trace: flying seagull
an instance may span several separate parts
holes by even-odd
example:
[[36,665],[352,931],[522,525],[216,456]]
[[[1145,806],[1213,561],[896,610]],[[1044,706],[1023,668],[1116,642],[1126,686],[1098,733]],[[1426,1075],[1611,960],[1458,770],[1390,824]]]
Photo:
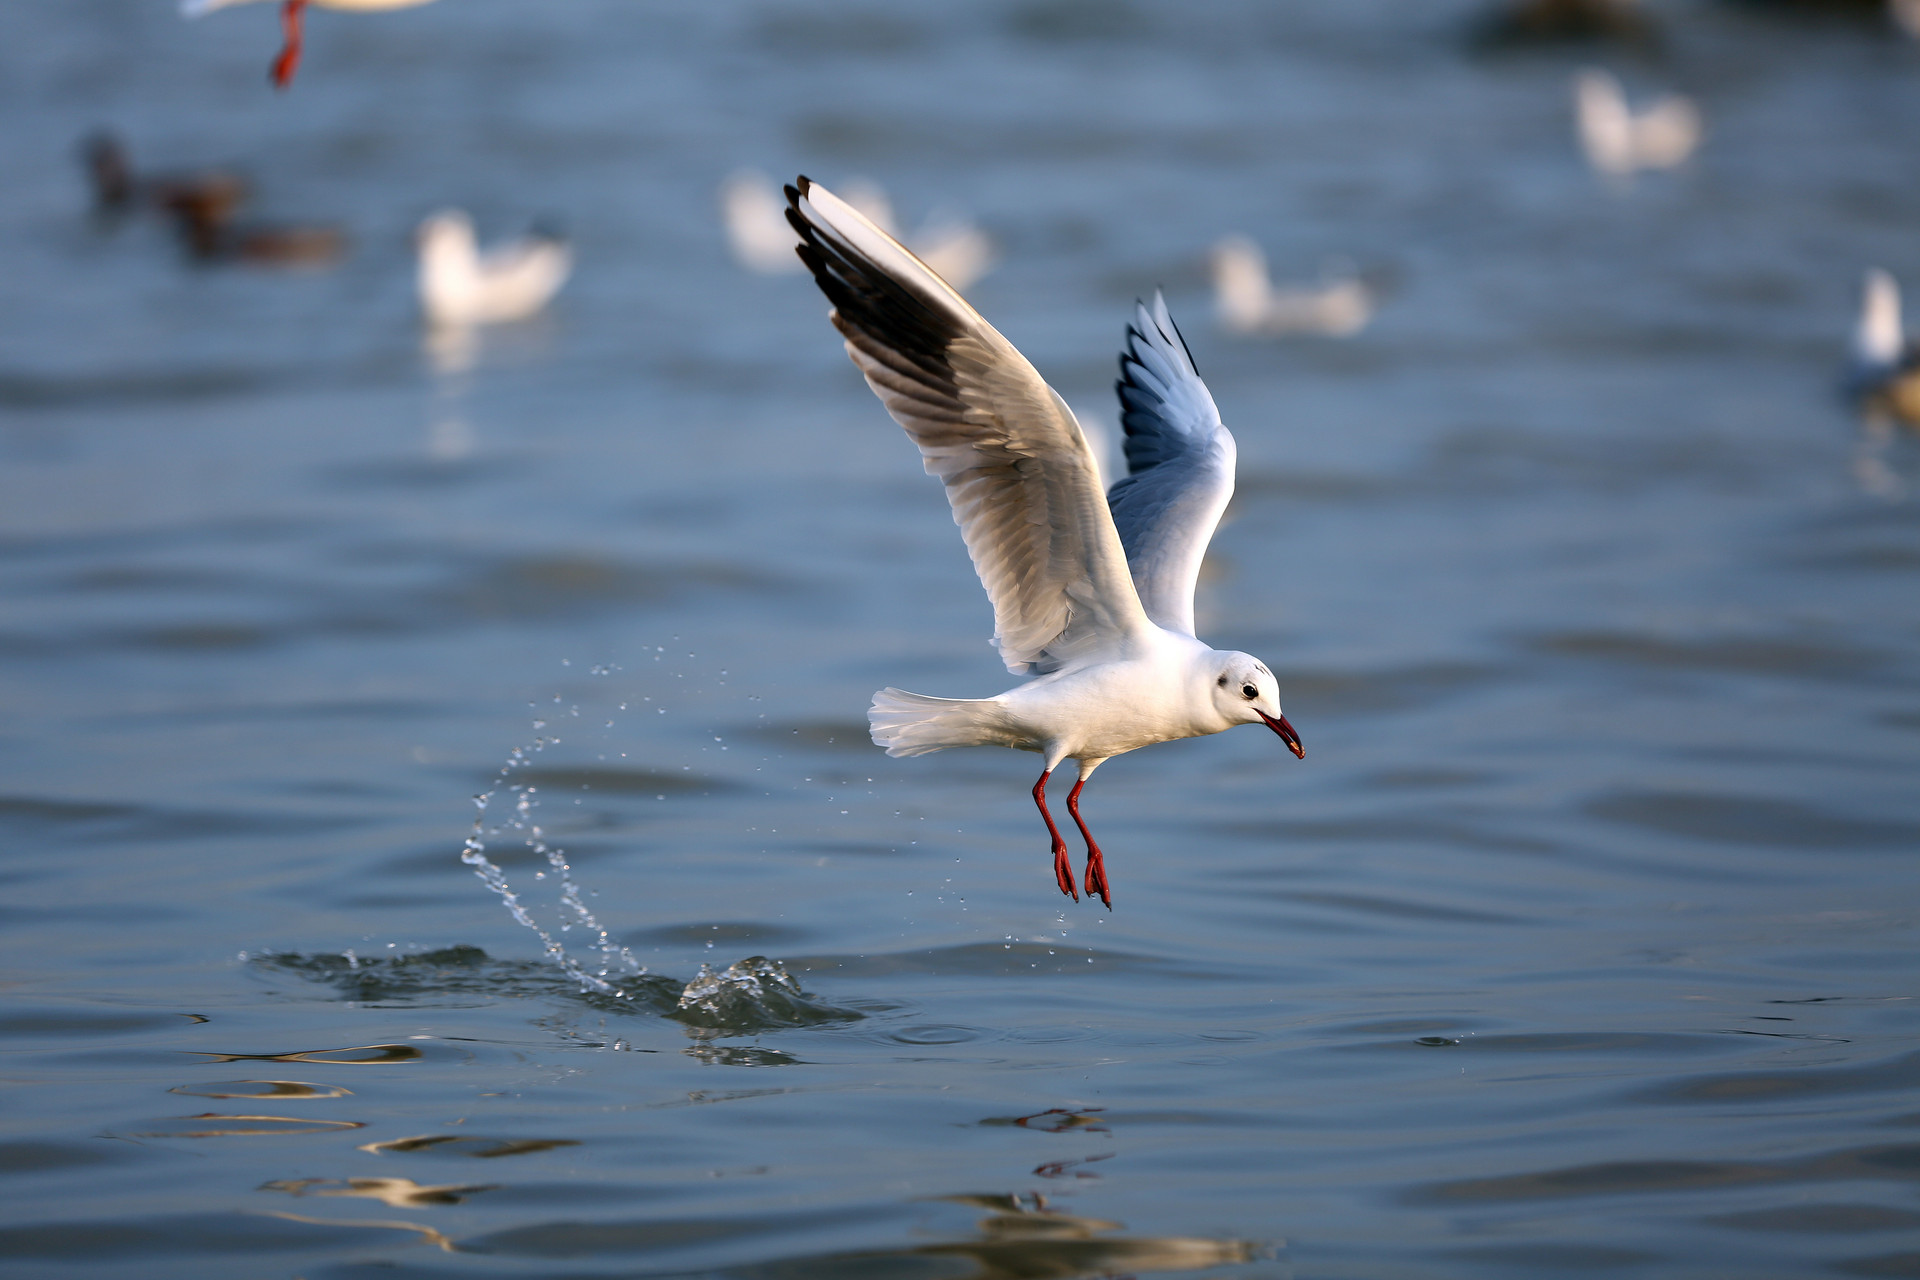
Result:
[[870,387],[920,448],[928,472],[940,477],[995,615],[997,648],[1010,671],[1035,678],[991,699],[944,699],[887,688],[877,693],[869,712],[872,738],[892,756],[911,756],[956,746],[999,745],[1040,753],[1046,763],[1032,793],[1050,835],[1058,888],[1078,901],[1067,848],[1046,805],[1046,781],[1065,759],[1079,763],[1067,808],[1087,845],[1084,887],[1112,908],[1102,853],[1079,813],[1079,795],[1092,771],[1109,758],[1153,743],[1220,732],[1239,724],[1266,724],[1301,758],[1301,741],[1281,709],[1274,675],[1250,654],[1212,649],[1194,637],[1193,594],[1204,551],[1232,492],[1236,448],[1162,299],[1136,306],[1120,359],[1119,391],[1129,472],[1103,496],[1088,442],[1068,407],[1022,355],[937,274],[849,204],[804,177],[785,189],[801,258],[834,308],[830,317]]

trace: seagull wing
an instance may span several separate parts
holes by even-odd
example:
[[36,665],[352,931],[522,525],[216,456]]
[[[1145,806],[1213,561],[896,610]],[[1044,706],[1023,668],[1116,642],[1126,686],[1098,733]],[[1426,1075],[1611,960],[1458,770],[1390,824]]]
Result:
[[1158,292],[1151,308],[1138,304],[1120,359],[1121,377],[1118,382],[1129,474],[1114,485],[1107,496],[1138,596],[1150,619],[1166,629],[1193,635],[1193,593],[1205,551],[1233,492],[1236,446]]
[[803,178],[787,190],[790,222],[803,239],[799,253],[834,308],[831,317],[868,384],[921,450],[927,471],[942,480],[974,565],[995,609],[997,647],[1010,671],[1042,673],[1115,649],[1151,628],[1127,572],[1125,554],[1098,484],[1095,461],[1070,410],[1020,353],[936,274],[872,222],[824,188]]

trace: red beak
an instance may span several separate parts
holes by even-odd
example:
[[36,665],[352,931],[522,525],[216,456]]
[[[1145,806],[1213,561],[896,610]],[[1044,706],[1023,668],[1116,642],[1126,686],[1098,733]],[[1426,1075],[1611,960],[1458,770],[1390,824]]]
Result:
[[1298,758],[1304,759],[1304,748],[1298,735],[1284,715],[1276,718],[1254,708],[1261,718],[1286,744]]

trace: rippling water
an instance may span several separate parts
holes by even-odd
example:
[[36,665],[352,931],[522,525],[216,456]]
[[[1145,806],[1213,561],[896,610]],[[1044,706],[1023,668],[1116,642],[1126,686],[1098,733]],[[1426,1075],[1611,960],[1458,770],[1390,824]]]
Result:
[[[1861,269],[1877,263],[1920,282],[1920,51],[1862,24],[1827,27],[1672,0],[1663,57],[1467,52],[1468,4],[723,3],[696,7],[469,0],[374,17],[312,12],[308,60],[292,93],[265,89],[277,25],[265,4],[186,25],[161,0],[70,0],[0,9],[0,533],[6,1129],[0,1144],[0,1266],[19,1276],[1060,1277],[1181,1271],[1234,1277],[1920,1275],[1914,853],[1920,842],[1920,506],[1861,493],[1835,377]],[[864,737],[866,696],[884,683],[962,697],[1004,688],[984,603],[936,488],[844,360],[810,284],[737,270],[714,217],[717,184],[736,167],[885,181],[906,221],[950,205],[981,219],[1004,255],[973,296],[1073,402],[1103,410],[1129,300],[1163,283],[1241,448],[1242,482],[1201,591],[1204,634],[1273,662],[1306,762],[1251,731],[1156,748],[1108,764],[1086,796],[1114,881],[1114,914],[1057,897],[1022,755],[986,751],[889,762]],[[331,273],[190,267],[152,221],[90,221],[71,148],[105,124],[152,170],[243,165],[264,218],[341,223],[354,251]],[[548,321],[487,335],[464,377],[435,376],[410,302],[410,227],[450,202],[499,235],[555,215],[573,232],[582,269]],[[1390,290],[1375,325],[1351,342],[1231,340],[1210,323],[1204,253],[1229,231],[1252,234],[1287,278],[1345,259]],[[1690,168],[1609,191],[1573,151],[1566,79],[1589,56],[1701,100],[1710,136]],[[459,860],[474,806],[522,750],[484,816],[486,852],[551,930],[560,886],[529,838],[563,850],[590,910],[648,971],[619,998],[579,993]],[[690,981],[759,955],[758,992]],[[1911,440],[1886,462],[1920,480]]]

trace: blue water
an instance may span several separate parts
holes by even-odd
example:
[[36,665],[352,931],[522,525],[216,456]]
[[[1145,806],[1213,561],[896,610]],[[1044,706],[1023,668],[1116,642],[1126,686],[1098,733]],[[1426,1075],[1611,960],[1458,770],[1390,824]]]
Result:
[[[307,63],[286,95],[264,86],[278,23],[266,4],[186,23],[160,0],[72,0],[0,11],[0,877],[2,1269],[28,1277],[1071,1277],[1895,1276],[1920,1274],[1915,847],[1920,846],[1920,506],[1861,491],[1838,373],[1861,270],[1877,264],[1920,282],[1920,50],[1868,23],[1793,22],[1706,0],[1651,5],[1668,31],[1660,58],[1599,49],[1474,55],[1462,37],[1475,3],[727,3],[687,6],[463,0],[377,16],[311,11]],[[1267,658],[1309,754],[1297,762],[1264,730],[1158,747],[1107,764],[1085,795],[1115,889],[1113,914],[1055,893],[1027,755],[982,750],[891,762],[865,740],[866,697],[882,685],[972,697],[1004,689],[988,612],[938,490],[847,362],[809,282],[746,274],[728,258],[714,191],[738,167],[885,183],[907,222],[949,205],[980,219],[1003,258],[970,295],[1072,403],[1104,412],[1131,299],[1162,285],[1241,449],[1240,491],[1202,581],[1202,635]],[[575,239],[580,271],[546,319],[487,334],[467,375],[435,374],[411,302],[411,226],[453,203],[495,237],[556,217]],[[260,219],[342,225],[353,248],[330,272],[191,265],[155,219],[93,220],[72,149],[104,125],[147,171],[244,167]],[[1232,339],[1211,322],[1206,248],[1237,230],[1295,280],[1344,259],[1388,290],[1374,326],[1350,341]],[[1590,60],[1700,100],[1709,136],[1687,168],[1609,189],[1574,150],[1567,79]],[[547,929],[558,930],[558,874],[526,839],[562,849],[590,911],[648,972],[584,997],[459,859],[483,791],[482,844]],[[678,1007],[686,982],[760,955],[791,974],[707,1003]],[[598,971],[598,941],[580,927],[553,935]],[[1920,481],[1911,438],[1884,461]]]

